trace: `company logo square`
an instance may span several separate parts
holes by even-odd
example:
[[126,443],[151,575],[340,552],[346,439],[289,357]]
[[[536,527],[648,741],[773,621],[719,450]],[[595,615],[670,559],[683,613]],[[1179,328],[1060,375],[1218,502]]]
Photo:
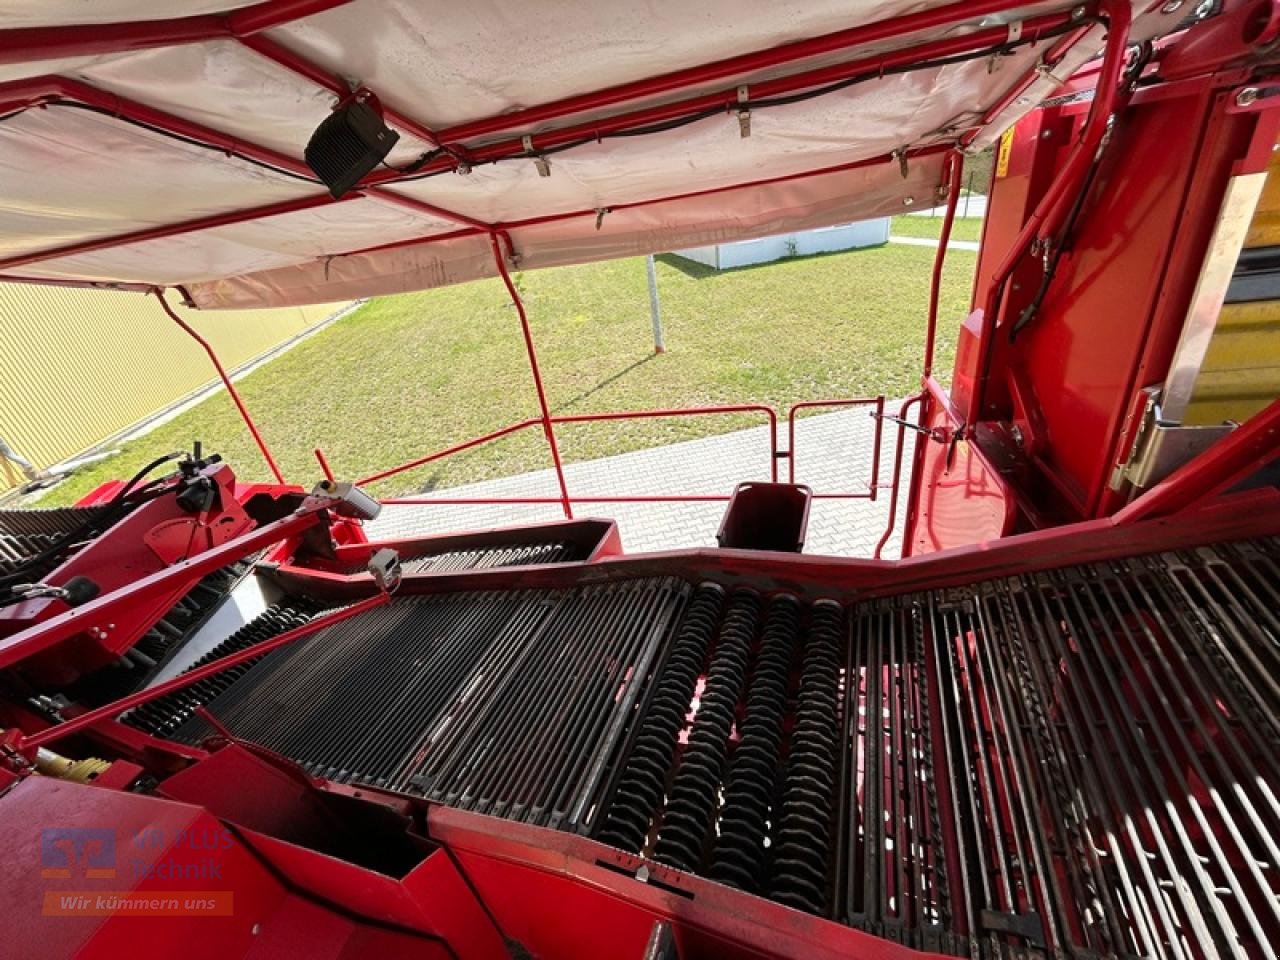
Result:
[[41,831],[41,877],[48,879],[67,879],[78,876],[88,879],[108,879],[116,877],[116,839],[114,830],[102,828],[48,828]]

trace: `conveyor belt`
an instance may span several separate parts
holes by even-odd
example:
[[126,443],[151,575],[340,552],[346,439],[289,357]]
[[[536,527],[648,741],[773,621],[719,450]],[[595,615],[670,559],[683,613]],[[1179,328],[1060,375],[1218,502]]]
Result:
[[[647,684],[662,640],[681,609],[688,589],[679,581],[664,578],[569,590],[466,593],[404,598],[271,654],[208,704],[211,712],[234,733],[295,758],[316,775],[413,792],[457,806],[553,826],[577,827],[596,809],[596,794],[611,767],[636,699]],[[203,720],[194,717],[177,726],[174,738],[194,743],[211,732]],[[146,718],[155,730],[173,728],[164,705]]]
[[[145,704],[123,715],[122,721],[154,735],[168,735],[190,719],[196,710],[230,687],[250,670],[257,660],[252,659]],[[303,599],[293,599],[276,603],[192,663],[187,672],[202,667],[220,658],[249,648],[306,623],[320,610],[320,604]]]
[[[468,809],[589,833],[606,843],[919,949],[974,956],[1276,957],[1280,926],[1280,543],[1271,539],[1077,567],[849,604],[653,578],[555,591],[488,592],[406,597],[265,658],[210,701],[210,709],[234,732],[299,760],[317,775],[405,790]],[[174,737],[191,742],[210,732],[199,719],[180,718]]]
[[[94,527],[94,522],[110,513],[108,506],[98,507],[71,507],[65,508],[0,510],[0,576],[13,571],[55,543],[63,536],[82,528],[86,531],[83,540],[91,539],[99,532]],[[26,566],[23,576],[29,582],[37,582],[62,562],[67,551],[63,550],[45,560]]]
[[[585,559],[584,552],[572,543],[561,541],[507,544],[446,551],[403,559],[401,565],[403,572],[426,572],[439,573],[538,564],[561,563]],[[363,573],[366,569],[362,564],[349,568],[348,573]]]

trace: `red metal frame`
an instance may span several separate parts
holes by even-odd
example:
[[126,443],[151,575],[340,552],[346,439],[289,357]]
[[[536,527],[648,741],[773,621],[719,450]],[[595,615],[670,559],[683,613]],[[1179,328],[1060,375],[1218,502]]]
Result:
[[192,327],[168,304],[163,291],[155,289],[154,293],[168,317],[200,345],[209,357],[229,395],[237,408],[254,441],[278,483],[285,484],[286,480],[230,377],[223,366],[211,344]]
[[[900,161],[900,155],[891,153],[846,163],[756,180],[636,201],[609,204],[610,213],[747,189],[851,171]],[[353,256],[487,234],[495,230],[506,232],[575,218],[598,217],[599,211],[593,208],[542,215],[495,224],[492,229],[469,228],[420,238],[413,238],[346,251],[333,256]],[[943,144],[907,150],[905,156],[908,160],[935,156],[952,150],[950,146]]]
[[[469,162],[483,163],[515,158],[534,151],[551,149],[569,143],[721,109],[732,110],[738,101],[738,87],[529,134],[527,143],[523,135],[468,148]],[[1008,26],[1001,26],[937,40],[868,58],[814,69],[750,84],[750,96],[756,100],[787,95],[866,74],[871,75],[924,60],[951,56],[1000,44],[1009,39]],[[1028,19],[1023,23],[1023,36],[1034,36],[1069,24],[1077,19],[1068,12],[1045,15]],[[420,173],[448,170],[457,165],[454,157],[444,156],[424,165]],[[437,134],[446,139],[453,131],[442,131]]]
[[348,4],[352,0],[264,0],[259,3],[226,13],[142,21],[7,29],[0,31],[0,64],[17,63],[124,52],[247,36]]
[[290,515],[214,547],[192,558],[179,561],[162,570],[138,580],[128,586],[102,596],[0,640],[0,668],[4,668],[78,634],[101,621],[105,622],[119,609],[145,603],[156,597],[166,595],[175,585],[204,576],[262,548],[300,534],[320,522],[321,513],[329,504],[323,499],[311,498]]
[[887,525],[873,552],[873,559],[880,560],[883,550],[896,526],[898,500],[901,483],[901,471],[908,411],[912,406],[921,402],[924,396],[923,392],[905,400],[898,413],[898,428],[894,467],[890,490],[890,496]]
[[519,317],[528,360],[537,395],[544,434],[548,444],[553,462],[565,517],[569,519],[573,518],[572,507],[564,476],[563,467],[555,435],[527,313],[521,296],[510,278],[502,245],[505,239],[509,254],[515,255],[508,238],[500,238],[500,234],[492,233],[490,238],[494,259],[501,277]]
[[984,112],[978,126],[960,137],[960,146],[966,146],[972,143],[981,131],[991,124],[994,120],[1012,104],[1021,97],[1041,74],[1041,63],[1047,72],[1052,73],[1075,45],[1091,32],[1094,25],[1090,24],[1078,30],[1060,37],[1055,43],[1043,56],[1036,70],[1030,72],[993,105]]
[[362,486],[374,483],[489,442],[542,422],[538,419],[529,419],[500,429],[443,449],[430,454],[378,472],[359,479],[357,483]]
[[0,261],[0,270],[24,267],[30,264],[142,242],[169,238],[252,220],[262,219],[358,199],[364,194],[353,192],[335,200],[327,194],[268,204],[250,209],[212,215],[181,223],[146,228],[125,234],[82,241],[47,250],[15,255]]
[[203,142],[232,154],[239,154],[314,180],[314,174],[303,161],[271,149],[230,135],[224,132],[135,101],[120,97],[79,80],[56,75],[38,77],[0,83],[0,114],[38,107],[61,101],[71,101],[94,107],[110,113]]
[[665,74],[482,119],[459,124],[437,131],[437,136],[443,141],[452,143],[537,124],[630,101],[678,91],[872,43],[900,38],[911,33],[978,20],[986,16],[1019,8],[1026,4],[1005,0],[962,0],[947,6],[877,22]]
[[[1007,2],[957,4],[737,58],[535,108],[563,116],[589,108],[597,99],[618,102],[707,82],[706,77],[745,63],[782,64],[853,45],[856,37],[863,43],[960,21],[1016,6]],[[63,78],[48,77],[1,86],[16,108],[59,98],[74,99],[115,110],[123,115],[214,144],[309,177],[305,164],[269,149]],[[1006,26],[925,43],[863,60],[816,69],[752,84],[752,97],[763,98],[784,95],[865,73],[996,44],[1008,38]],[[737,103],[737,88],[533,134],[530,142],[535,150],[683,116]],[[0,270],[114,246],[187,233],[329,203],[332,198],[316,197],[290,204],[272,205],[17,256],[0,261]],[[468,227],[478,232],[595,214],[594,210],[532,218],[517,224],[493,225],[404,196],[372,189],[399,176],[395,171],[379,171],[362,185],[369,195]],[[336,93],[346,93],[343,81],[271,40],[248,40],[248,45],[263,56]],[[208,37],[250,37],[269,16],[282,23],[295,17],[284,12],[308,9],[304,0],[296,0],[290,5],[276,5],[256,16],[215,18],[217,31]],[[521,156],[528,151],[523,136],[464,151],[468,162],[484,162]],[[1080,16],[1067,13],[1030,18],[1022,26],[1024,37],[1065,25]],[[447,138],[398,113],[388,119],[426,140],[461,139],[456,126]],[[421,172],[451,169],[457,162],[457,150],[426,165]],[[613,209],[698,196],[710,191],[698,192],[638,203],[614,205]],[[515,113],[477,123],[494,123],[507,130]],[[154,27],[161,36],[172,21],[159,21]],[[254,29],[225,29],[248,22]],[[759,181],[756,185],[792,179],[788,177]],[[444,236],[464,235],[458,230]]]
[[981,373],[965,420],[975,421],[984,404],[987,374],[992,354],[992,346],[1005,288],[1014,270],[1030,250],[1033,239],[1042,242],[1056,231],[1073,197],[1079,189],[1107,129],[1107,121],[1120,95],[1120,82],[1125,63],[1132,9],[1129,0],[1102,0],[1103,9],[1109,21],[1105,49],[1094,96],[1085,125],[1068,158],[1026,222],[993,277],[985,303],[979,366]]
[[931,276],[922,373],[922,381],[927,381],[932,374],[942,279],[948,247],[957,210],[963,166],[963,154],[957,151],[950,155],[945,176],[947,187],[947,203]]
[[[777,414],[770,406],[759,404],[700,406],[700,407],[553,415],[549,417],[551,425],[620,420],[632,420],[730,414],[762,413],[769,421],[771,477],[776,483],[779,454],[776,441]],[[543,424],[541,417],[521,421],[360,479],[357,484],[365,485],[377,482],[501,438],[515,432]],[[530,498],[466,498],[460,499],[432,498],[428,499],[398,498],[387,502],[402,504],[427,503],[433,504],[563,503],[560,497],[534,497]],[[661,496],[628,496],[616,497],[593,497],[571,496],[570,502],[641,502],[697,500],[728,500],[728,495],[686,497],[681,495]]]
[[326,480],[334,483],[336,479],[325,455],[321,449],[317,446],[313,451],[323,474]]
[[[872,473],[866,493],[829,494],[814,494],[814,499],[865,499],[876,500],[879,487],[879,478],[884,404],[885,397],[836,400],[803,401],[792,405],[788,412],[788,448],[785,456],[788,461],[788,483],[795,484],[796,446],[795,430],[798,412],[805,410],[838,407],[873,406],[872,416],[876,423],[873,442]],[[775,468],[772,481],[777,482],[777,472]]]
[[[352,91],[344,79],[327,71],[272,39],[261,34],[249,34],[236,37],[242,45],[269,60],[301,77],[329,90],[339,97],[345,97]],[[439,145],[439,136],[427,126],[385,104],[380,104],[383,117],[390,125],[401,128],[432,146]]]
[[[0,114],[66,101],[85,104],[124,118],[205,143],[227,152],[267,164],[301,177],[315,179],[313,171],[302,160],[213,128],[116,95],[71,78],[52,75],[0,84]],[[74,244],[0,260],[0,269],[9,269],[49,259],[216,227],[339,202],[327,194],[160,227]],[[365,178],[359,192],[350,193],[339,200],[355,199],[362,195],[477,230],[488,231],[491,226],[478,219],[388,190],[378,188],[378,184],[397,179],[399,172],[383,169]]]

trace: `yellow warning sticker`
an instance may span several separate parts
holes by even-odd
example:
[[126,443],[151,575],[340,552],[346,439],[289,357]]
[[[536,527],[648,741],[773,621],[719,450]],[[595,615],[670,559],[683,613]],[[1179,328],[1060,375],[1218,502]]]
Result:
[[1010,127],[1000,138],[995,171],[995,178],[1002,178],[1007,177],[1014,133],[1014,128]]

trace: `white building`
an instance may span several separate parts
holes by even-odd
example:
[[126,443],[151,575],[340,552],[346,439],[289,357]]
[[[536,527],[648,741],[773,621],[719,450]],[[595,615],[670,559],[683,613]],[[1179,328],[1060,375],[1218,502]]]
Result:
[[881,245],[888,241],[891,219],[886,217],[848,224],[725,244],[719,244],[674,251],[674,255],[718,269],[723,269],[770,262],[793,256],[799,256]]

